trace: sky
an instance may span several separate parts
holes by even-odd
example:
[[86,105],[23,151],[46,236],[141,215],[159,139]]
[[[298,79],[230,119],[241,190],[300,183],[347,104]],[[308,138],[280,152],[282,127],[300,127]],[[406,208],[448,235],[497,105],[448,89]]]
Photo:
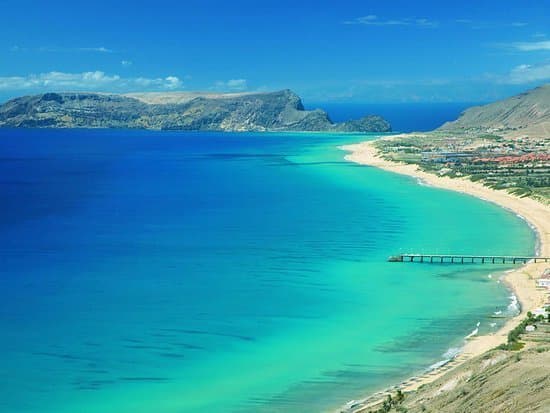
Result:
[[50,91],[93,91],[112,92],[161,91],[221,91],[225,92],[266,91],[290,88],[310,102],[363,102],[367,103],[432,102],[478,102],[495,100],[550,82],[550,0],[426,1],[347,1],[247,0],[225,1],[194,0],[116,1],[0,0],[0,101],[17,96]]

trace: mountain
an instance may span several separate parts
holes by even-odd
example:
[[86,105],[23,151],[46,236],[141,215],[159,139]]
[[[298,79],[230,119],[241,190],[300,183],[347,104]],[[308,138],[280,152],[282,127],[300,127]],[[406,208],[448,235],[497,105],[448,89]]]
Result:
[[445,124],[438,130],[443,131],[482,132],[501,132],[505,134],[523,134],[543,137],[550,135],[550,83],[539,87],[513,97],[483,106],[472,107],[463,112],[457,120]]
[[167,130],[237,131],[323,131],[346,132],[387,132],[392,130],[390,124],[379,116],[371,115],[352,121],[334,124],[324,110],[305,110],[300,97],[289,90],[268,93],[215,94],[211,93],[179,92],[167,93],[140,93],[123,95],[95,93],[49,93],[13,99],[0,106],[0,127],[97,128],[131,128]]

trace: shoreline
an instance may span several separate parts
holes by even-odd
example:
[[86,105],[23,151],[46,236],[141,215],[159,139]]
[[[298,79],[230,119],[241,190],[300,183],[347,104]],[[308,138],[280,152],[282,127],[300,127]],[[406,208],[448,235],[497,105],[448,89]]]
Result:
[[[420,170],[417,165],[390,161],[380,157],[373,140],[349,145],[341,146],[340,149],[349,152],[344,158],[348,161],[416,178],[420,184],[467,194],[497,205],[514,213],[528,224],[536,234],[536,254],[540,256],[550,256],[550,207],[529,198],[520,198],[507,192],[489,188],[478,182],[473,182],[465,178],[456,178],[442,177]],[[547,299],[546,292],[537,288],[536,280],[540,277],[548,264],[531,262],[507,272],[501,279],[516,297],[519,303],[519,314],[507,320],[503,326],[494,333],[469,337],[459,353],[433,369],[428,369],[423,373],[357,401],[352,401],[344,407],[344,411],[360,413],[380,402],[389,392],[398,388],[405,392],[417,390],[420,386],[433,382],[450,370],[475,357],[506,342],[508,332],[517,326],[527,312],[543,305]],[[378,139],[392,140],[393,136]]]

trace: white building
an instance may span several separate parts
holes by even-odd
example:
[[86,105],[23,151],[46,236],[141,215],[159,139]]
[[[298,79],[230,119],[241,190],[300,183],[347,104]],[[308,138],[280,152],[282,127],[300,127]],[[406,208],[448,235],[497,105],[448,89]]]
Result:
[[533,316],[536,317],[540,315],[545,316],[547,315],[546,309],[542,307],[541,307],[534,309],[532,312]]
[[550,268],[546,268],[541,276],[537,281],[538,286],[540,287],[544,287],[550,289]]

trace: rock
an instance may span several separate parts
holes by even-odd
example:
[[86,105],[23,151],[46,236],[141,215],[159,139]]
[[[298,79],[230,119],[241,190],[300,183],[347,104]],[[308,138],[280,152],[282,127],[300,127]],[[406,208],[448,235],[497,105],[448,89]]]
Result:
[[379,116],[371,115],[358,120],[341,123],[333,123],[324,110],[305,110],[300,97],[289,89],[277,92],[263,93],[221,94],[185,92],[118,95],[114,94],[88,93],[49,93],[13,99],[0,106],[0,127],[73,128],[132,128],[166,130],[226,131],[323,131],[346,132],[387,132],[392,130],[390,124]]
[[358,131],[365,132],[382,132],[391,131],[391,126],[388,121],[379,116],[375,115],[368,115],[357,120],[353,120],[341,123],[336,125],[336,129],[343,132],[354,132]]

